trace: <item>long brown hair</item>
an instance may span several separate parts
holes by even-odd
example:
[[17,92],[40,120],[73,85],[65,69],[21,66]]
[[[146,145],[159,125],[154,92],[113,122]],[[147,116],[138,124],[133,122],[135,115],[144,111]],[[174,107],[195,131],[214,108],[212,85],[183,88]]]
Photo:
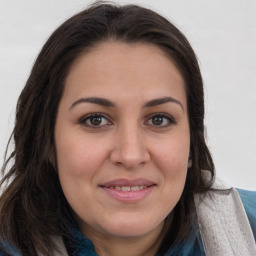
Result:
[[[191,227],[190,218],[194,211],[193,202],[193,193],[206,193],[211,187],[214,175],[214,165],[205,141],[204,128],[204,96],[202,79],[196,56],[187,39],[174,25],[164,18],[151,10],[134,5],[119,6],[115,4],[103,3],[96,3],[89,8],[75,15],[62,24],[50,37],[43,47],[35,63],[25,86],[19,97],[17,105],[15,126],[13,131],[14,149],[4,163],[2,170],[4,176],[1,182],[1,186],[9,181],[8,185],[2,194],[0,200],[0,236],[2,241],[7,241],[15,246],[25,255],[36,255],[38,250],[45,255],[52,255],[57,248],[51,237],[66,234],[66,227],[64,214],[69,208],[62,191],[57,174],[54,139],[54,130],[57,110],[65,85],[65,79],[74,60],[97,43],[109,40],[113,40],[128,43],[140,42],[152,44],[161,48],[175,63],[185,79],[191,140],[190,157],[192,161],[192,166],[188,171],[185,187],[182,196],[173,211],[173,220],[167,229],[162,244],[159,249],[160,254],[165,252],[170,245],[182,240]],[[204,170],[208,170],[212,177],[206,181],[203,175]]]

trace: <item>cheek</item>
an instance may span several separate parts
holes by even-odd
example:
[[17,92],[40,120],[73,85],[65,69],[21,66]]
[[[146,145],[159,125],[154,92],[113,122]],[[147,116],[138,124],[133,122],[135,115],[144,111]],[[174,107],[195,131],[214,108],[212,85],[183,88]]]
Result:
[[90,205],[91,201],[86,199],[92,197],[93,189],[96,185],[96,178],[101,169],[102,164],[106,156],[106,149],[103,147],[98,147],[96,142],[91,143],[89,139],[86,139],[86,144],[83,137],[69,136],[71,137],[65,137],[65,139],[61,140],[56,139],[57,157],[58,172],[61,185],[63,191],[71,207],[74,211],[78,213],[83,212],[84,208],[93,207]]
[[190,143],[189,139],[186,135],[185,137],[180,139],[176,138],[172,139],[169,139],[164,142],[160,144],[155,143],[155,147],[154,148],[156,161],[160,170],[161,170],[168,175],[179,176],[180,173],[185,171],[186,173],[189,155],[190,145]]
[[58,170],[61,172],[65,171],[67,175],[82,176],[92,174],[98,170],[102,162],[106,156],[106,150],[105,148],[101,143],[101,147],[97,146],[100,145],[94,141],[90,141],[90,139],[79,136],[73,136],[67,137],[66,135],[65,139],[56,141],[57,155]]
[[155,144],[155,156],[156,160],[155,163],[162,174],[163,182],[165,184],[163,187],[163,198],[166,198],[165,204],[171,201],[171,205],[173,208],[178,201],[183,191],[186,179],[187,171],[187,167],[189,155],[190,142],[188,136],[185,136],[181,138],[176,137],[172,140],[168,140],[167,142],[160,144],[162,145]]

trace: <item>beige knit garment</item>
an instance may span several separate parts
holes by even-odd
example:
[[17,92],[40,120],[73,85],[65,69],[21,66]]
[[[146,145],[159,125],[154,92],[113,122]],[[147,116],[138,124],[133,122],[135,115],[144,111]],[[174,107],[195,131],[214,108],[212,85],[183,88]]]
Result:
[[[256,256],[256,246],[253,234],[245,211],[239,195],[236,189],[230,187],[230,193],[212,192],[208,193],[205,197],[198,195],[194,195],[194,199],[198,216],[199,228],[206,256]],[[215,187],[224,189],[228,189],[217,180]]]

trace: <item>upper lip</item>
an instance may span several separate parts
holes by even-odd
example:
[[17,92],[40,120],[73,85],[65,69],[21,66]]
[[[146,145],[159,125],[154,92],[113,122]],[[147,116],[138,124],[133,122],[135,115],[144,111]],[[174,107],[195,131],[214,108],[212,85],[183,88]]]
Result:
[[143,178],[140,178],[136,179],[131,179],[133,180],[127,179],[117,179],[109,181],[100,185],[102,187],[106,187],[127,186],[131,187],[132,186],[146,186],[157,185],[154,182]]

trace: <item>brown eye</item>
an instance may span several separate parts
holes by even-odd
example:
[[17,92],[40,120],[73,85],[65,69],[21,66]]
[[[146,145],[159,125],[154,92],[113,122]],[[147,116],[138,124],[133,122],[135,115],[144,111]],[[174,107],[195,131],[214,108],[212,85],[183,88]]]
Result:
[[100,125],[102,122],[102,117],[100,116],[96,116],[94,117],[90,117],[89,119],[89,123],[90,121],[91,125],[96,126]]
[[162,116],[156,116],[152,118],[152,122],[153,124],[159,126],[157,125],[162,125],[162,124],[164,120]]
[[107,125],[110,125],[111,123],[108,119],[101,114],[91,114],[82,118],[79,122],[83,125],[87,127],[96,128],[100,128]]
[[158,128],[163,128],[168,127],[176,123],[174,119],[168,115],[166,114],[156,113],[158,114],[155,114],[148,119],[146,123],[150,125],[151,126],[160,127]]

